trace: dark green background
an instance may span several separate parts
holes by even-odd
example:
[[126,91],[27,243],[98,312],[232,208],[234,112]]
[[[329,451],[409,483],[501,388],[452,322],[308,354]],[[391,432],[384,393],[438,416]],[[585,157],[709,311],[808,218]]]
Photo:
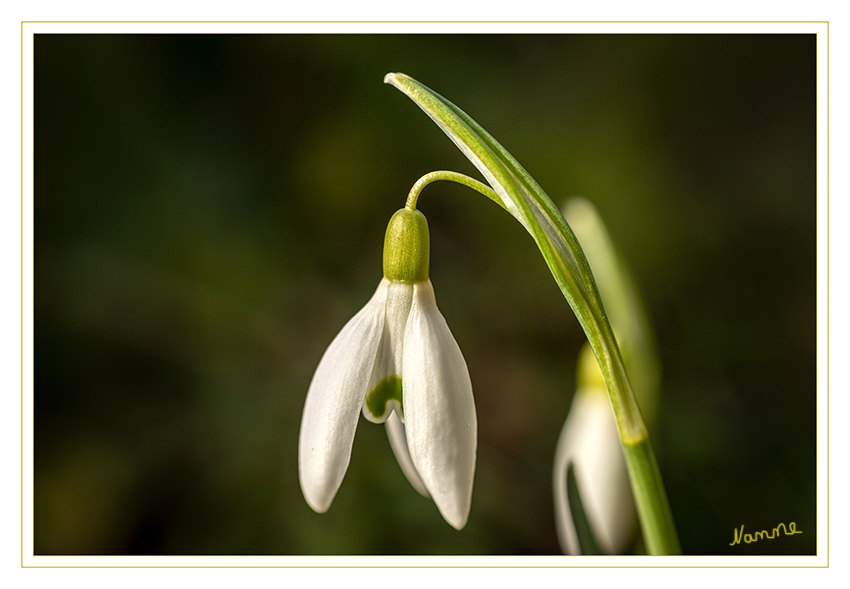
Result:
[[[811,35],[481,35],[35,36],[35,553],[322,554],[557,554],[550,488],[555,444],[573,393],[575,359],[584,337],[528,235],[508,214],[470,190],[442,183],[426,189],[419,203],[431,226],[431,275],[439,303],[469,364],[479,418],[478,463],[469,524],[458,533],[405,481],[381,428],[361,420],[348,473],[328,514],[313,514],[300,494],[297,471],[298,428],[307,386],[323,351],[342,325],[365,303],[381,278],[381,246],[386,223],[420,175],[439,168],[479,175],[423,113],[382,79],[389,70],[408,73],[460,105],[511,151],[558,204],[575,194],[594,201],[641,288],[655,326],[663,367],[663,404],[653,438],[686,554],[814,553],[816,549],[816,141],[815,38]],[[754,531],[793,521],[804,534],[730,548],[734,527]]]

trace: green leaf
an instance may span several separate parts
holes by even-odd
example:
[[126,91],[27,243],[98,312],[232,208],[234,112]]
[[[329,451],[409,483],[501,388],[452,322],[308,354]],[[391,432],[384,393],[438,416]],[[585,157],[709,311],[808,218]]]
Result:
[[569,508],[581,551],[582,555],[598,555],[602,554],[592,530],[592,527],[586,514],[578,485],[576,479],[574,466],[571,461],[566,472],[567,480],[567,495],[569,504]]

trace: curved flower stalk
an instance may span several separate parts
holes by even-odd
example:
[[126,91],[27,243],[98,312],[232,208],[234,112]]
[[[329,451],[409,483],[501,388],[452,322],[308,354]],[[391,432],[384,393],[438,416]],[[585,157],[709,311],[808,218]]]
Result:
[[299,471],[301,487],[307,503],[320,514],[328,510],[340,486],[350,460],[356,426],[361,412],[368,421],[386,424],[388,436],[404,473],[419,492],[432,497],[445,520],[458,530],[464,527],[469,515],[476,457],[477,423],[470,379],[464,358],[436,304],[433,288],[428,277],[429,239],[426,218],[418,210],[402,209],[392,217],[384,240],[384,277],[369,302],[344,326],[323,355],[309,387],[302,418],[299,445]]
[[584,330],[603,376],[616,419],[619,436],[623,447],[647,547],[651,554],[675,554],[680,551],[675,527],[660,474],[620,351],[588,263],[575,236],[550,198],[519,163],[488,133],[462,110],[432,90],[404,74],[390,73],[383,79],[406,94],[437,124],[482,174],[498,197],[497,201],[517,219],[533,237],[558,285]]
[[[556,522],[562,550],[568,554],[579,554],[586,551],[583,544],[590,544],[600,551],[609,554],[623,553],[632,537],[636,526],[636,514],[626,466],[602,376],[589,348],[585,344],[579,357],[576,393],[557,446],[553,479]],[[575,197],[566,202],[563,209],[565,217],[581,242],[593,270],[630,374],[641,392],[640,405],[648,423],[653,421],[657,400],[659,372],[649,327],[635,289],[611,242],[607,232],[594,206],[586,199]],[[570,507],[567,480],[571,468],[592,539],[581,538],[581,529]]]

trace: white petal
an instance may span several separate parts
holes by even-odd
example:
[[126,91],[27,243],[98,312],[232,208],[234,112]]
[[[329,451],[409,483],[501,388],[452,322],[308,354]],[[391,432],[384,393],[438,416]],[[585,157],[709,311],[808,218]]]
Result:
[[[369,382],[363,404],[363,416],[374,423],[384,423],[395,410],[404,413],[398,401],[391,399],[387,402],[385,393],[393,390],[395,385],[389,385],[391,377],[397,377],[396,383],[400,382],[404,331],[412,301],[414,288],[412,284],[390,282],[385,278],[387,292],[386,296],[383,329],[372,374]],[[381,384],[383,389],[374,397],[369,396]]]
[[373,297],[343,328],[325,352],[316,370],[309,388],[302,418],[299,443],[299,473],[302,490],[307,502],[316,512],[323,513],[328,509],[341,483],[349,463],[355,430],[372,371],[384,324],[384,311],[388,281],[382,280]]
[[415,284],[414,296],[405,333],[402,375],[406,433],[413,464],[444,518],[456,529],[462,529],[469,515],[476,457],[477,423],[470,379],[465,361],[444,319],[437,309],[431,282]]
[[598,546],[604,552],[610,554],[622,553],[635,528],[636,518],[629,480],[615,421],[607,393],[604,389],[578,389],[557,446],[554,470],[554,493],[557,530],[562,549],[569,554],[581,554],[568,501],[566,484],[568,464],[572,462],[583,506]]
[[388,437],[393,451],[402,470],[414,488],[423,496],[429,497],[428,491],[418,474],[411,459],[406,437],[405,425],[403,424],[396,411],[393,411],[385,424]]

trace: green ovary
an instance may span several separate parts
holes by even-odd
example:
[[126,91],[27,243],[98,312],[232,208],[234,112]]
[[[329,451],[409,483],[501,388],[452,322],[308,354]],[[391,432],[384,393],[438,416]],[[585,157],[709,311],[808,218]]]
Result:
[[366,407],[370,414],[377,419],[381,419],[386,416],[387,408],[387,404],[394,399],[398,404],[401,413],[403,414],[402,399],[402,382],[400,377],[396,375],[392,375],[385,378],[370,392],[366,395]]
[[419,210],[401,209],[392,216],[388,225],[384,240],[383,269],[384,275],[389,281],[413,284],[428,281],[430,241],[427,220]]

